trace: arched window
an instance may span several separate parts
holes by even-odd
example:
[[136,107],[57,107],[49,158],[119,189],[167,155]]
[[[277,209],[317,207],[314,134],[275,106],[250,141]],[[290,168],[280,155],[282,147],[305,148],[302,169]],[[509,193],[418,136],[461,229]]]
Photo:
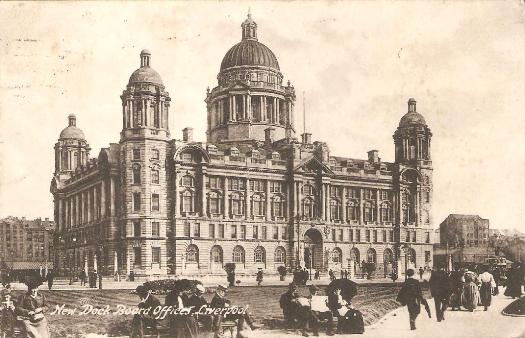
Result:
[[266,259],[265,254],[265,250],[263,247],[259,246],[254,250],[254,262],[257,263],[265,263]]
[[186,250],[186,262],[189,263],[198,263],[199,261],[199,251],[197,246],[195,245],[189,245]]
[[212,214],[219,214],[222,212],[221,207],[221,197],[219,193],[213,191],[209,193],[209,212]]
[[194,187],[194,180],[192,176],[186,175],[187,176],[183,176],[181,180],[181,185],[184,187]]
[[355,221],[359,220],[359,207],[357,202],[351,201],[347,204],[347,213],[349,220]]
[[335,199],[331,199],[330,202],[330,218],[333,220],[340,220],[340,203],[339,201]]
[[222,263],[223,261],[223,252],[221,247],[217,245],[216,245],[212,247],[210,253],[210,259],[212,263]]
[[182,203],[181,208],[182,206],[182,212],[193,212],[194,210],[194,196],[192,191],[188,190],[187,190],[182,193]]
[[275,196],[274,195],[272,204],[273,216],[276,217],[282,217],[284,216],[285,204],[284,199],[280,196]]
[[342,254],[341,249],[337,248],[334,248],[331,253],[331,256],[332,262],[337,263],[341,263],[342,261]]
[[285,264],[286,262],[286,252],[284,248],[282,247],[277,247],[275,251],[275,255],[274,260],[275,263],[281,263]]
[[134,164],[132,168],[133,174],[133,183],[136,184],[140,184],[141,182],[141,168],[139,164]]
[[232,193],[230,199],[230,208],[231,214],[236,215],[243,215],[244,213],[244,197],[242,194],[236,193]]
[[358,249],[356,248],[352,248],[350,251],[350,260],[356,263],[357,264],[359,264],[360,260],[360,253]]
[[381,221],[384,222],[390,222],[391,220],[391,208],[390,204],[385,202],[386,203],[381,204],[381,210],[380,208],[381,216]]
[[242,246],[237,246],[233,249],[232,260],[235,263],[244,263],[245,261],[245,252]]
[[384,250],[383,255],[383,261],[384,259],[385,264],[392,263],[393,263],[393,253],[391,249],[388,248]]
[[265,200],[261,195],[257,194],[254,194],[252,198],[252,209],[253,215],[257,216],[261,216],[265,214]]
[[369,248],[367,252],[367,262],[372,263],[376,263],[376,252],[373,248]]

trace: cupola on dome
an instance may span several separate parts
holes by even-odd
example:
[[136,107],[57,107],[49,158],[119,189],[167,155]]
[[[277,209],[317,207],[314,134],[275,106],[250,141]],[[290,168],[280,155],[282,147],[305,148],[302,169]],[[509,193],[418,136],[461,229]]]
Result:
[[248,18],[242,23],[242,41],[233,46],[225,55],[222,61],[220,70],[222,71],[229,68],[241,66],[258,66],[269,67],[279,71],[279,65],[275,55],[267,46],[257,41],[257,24],[252,19],[250,14],[248,14]]
[[408,111],[401,119],[399,123],[399,127],[405,127],[418,125],[422,126],[426,126],[426,122],[423,116],[416,111],[416,100],[412,98],[410,98],[408,102]]
[[141,63],[139,68],[133,72],[129,79],[129,84],[144,83],[150,83],[156,85],[163,86],[162,80],[158,72],[153,69],[150,65],[151,61],[151,52],[145,49],[141,51],[140,56]]
[[85,138],[84,134],[82,130],[76,127],[76,117],[74,114],[70,114],[68,117],[69,124],[66,128],[61,131],[60,135],[60,139],[76,139],[85,140]]

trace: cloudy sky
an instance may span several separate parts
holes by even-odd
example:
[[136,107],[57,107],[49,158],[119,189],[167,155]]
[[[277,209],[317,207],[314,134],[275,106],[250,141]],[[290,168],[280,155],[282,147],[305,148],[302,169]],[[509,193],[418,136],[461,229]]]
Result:
[[130,75],[139,65],[139,51],[145,47],[152,52],[152,66],[160,73],[173,100],[170,127],[175,138],[180,138],[182,127],[193,126],[196,140],[205,140],[206,113],[204,99],[207,86],[214,87],[222,56],[241,38],[240,25],[250,7],[258,28],[259,40],[272,49],[278,58],[285,80],[291,80],[300,96],[296,105],[296,124],[301,131],[302,91],[306,93],[307,128],[315,139],[328,142],[333,155],[366,158],[366,150],[379,149],[382,160],[393,161],[392,135],[406,109],[407,98],[414,97],[434,135],[432,147],[434,168],[434,222],[436,226],[450,213],[478,214],[490,219],[492,227],[525,229],[524,217],[525,195],[525,52],[524,5],[517,1],[495,2],[297,2],[230,2],[172,3],[153,2],[23,3],[1,2],[0,8],[0,216],[52,217],[52,200],[49,185],[54,168],[53,147],[71,112],[77,115],[77,125],[83,130],[95,156],[101,148],[118,141],[121,128],[121,105],[119,97]]

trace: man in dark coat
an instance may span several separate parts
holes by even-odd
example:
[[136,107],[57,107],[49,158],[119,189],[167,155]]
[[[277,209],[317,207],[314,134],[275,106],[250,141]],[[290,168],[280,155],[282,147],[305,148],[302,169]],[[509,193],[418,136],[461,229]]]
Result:
[[257,272],[256,278],[257,286],[261,286],[261,284],[263,281],[263,272],[262,268],[259,268]]
[[[256,330],[253,320],[248,312],[247,312],[243,314],[217,315],[215,318],[213,328],[215,333],[215,337],[219,337],[219,331],[221,323],[224,319],[229,320],[237,320],[237,331],[238,333],[242,331],[244,326],[245,321],[252,330]],[[232,307],[232,304],[230,300],[226,298],[227,287],[223,285],[219,285],[217,289],[215,294],[210,303],[210,307],[223,309],[225,308]]]
[[131,337],[143,337],[144,333],[146,327],[150,327],[156,330],[157,321],[154,314],[155,308],[161,305],[160,301],[150,293],[152,291],[143,285],[141,285],[136,288],[136,293],[141,299],[138,305],[138,309],[146,309],[139,314],[134,315],[132,323],[132,328]]
[[509,297],[516,298],[521,297],[522,291],[523,276],[520,267],[519,263],[515,263],[511,269],[508,274],[507,283],[504,295]]
[[295,327],[295,323],[298,318],[297,317],[299,306],[296,301],[298,298],[297,285],[291,282],[288,289],[285,293],[281,295],[280,300],[280,306],[283,312],[284,319],[285,323],[291,327]]
[[444,313],[448,306],[449,299],[451,291],[449,278],[446,272],[443,267],[439,267],[438,270],[432,271],[431,276],[429,281],[431,294],[434,299],[437,321],[439,322],[445,320]]
[[431,315],[429,306],[427,302],[423,297],[420,285],[418,280],[414,278],[415,273],[413,269],[408,269],[406,274],[407,278],[399,292],[396,300],[402,304],[402,305],[406,305],[409,313],[410,329],[415,331],[416,329],[415,321],[420,312],[420,307],[423,303],[430,319]]
[[48,285],[49,290],[51,290],[53,285],[54,279],[54,275],[52,271],[50,270],[47,275],[46,277]]

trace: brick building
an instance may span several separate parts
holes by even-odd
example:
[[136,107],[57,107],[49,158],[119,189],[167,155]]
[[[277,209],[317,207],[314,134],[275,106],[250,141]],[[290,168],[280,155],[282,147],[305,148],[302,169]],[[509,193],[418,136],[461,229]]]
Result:
[[24,218],[8,217],[0,220],[0,260],[8,267],[16,270],[23,269],[37,269],[47,264],[49,268],[54,259],[49,255],[52,250],[52,243],[54,228],[54,222],[47,218],[43,220],[39,218],[32,220],[27,220]]
[[489,243],[489,219],[484,219],[477,215],[471,215],[451,214],[439,225],[440,233],[440,244],[444,246],[448,244],[450,246],[483,246]]
[[308,132],[296,137],[294,122],[295,90],[288,80],[286,86],[274,52],[258,41],[256,24],[249,15],[242,25],[242,39],[224,55],[217,78],[219,84],[206,92],[207,122],[207,142],[194,141],[191,128],[184,128],[182,140],[171,139],[168,123],[171,100],[159,74],[151,67],[151,53],[144,49],[140,55],[140,68],[133,72],[122,95],[122,129],[119,142],[101,150],[97,158],[89,158],[90,148],[72,115],[55,146],[55,173],[51,184],[57,225],[57,264],[65,269],[71,264],[93,268],[95,264],[106,274],[133,272],[138,275],[195,274],[222,274],[224,263],[235,262],[238,273],[251,273],[260,267],[273,274],[278,266],[311,266],[319,270],[357,268],[362,260],[375,262],[380,273],[389,271],[399,263],[401,272],[406,262],[412,266],[431,265],[432,199],[432,164],[430,154],[431,132],[422,115],[417,112],[415,99],[408,100],[408,112],[403,115],[394,134],[395,162],[381,161],[376,150],[370,150],[366,159],[333,156],[326,142],[314,141]]

